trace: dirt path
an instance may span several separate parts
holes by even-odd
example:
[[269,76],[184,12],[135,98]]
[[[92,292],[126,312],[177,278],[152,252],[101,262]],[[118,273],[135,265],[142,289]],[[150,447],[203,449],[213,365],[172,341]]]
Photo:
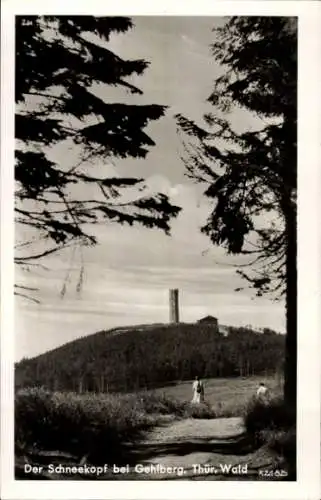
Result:
[[[100,480],[250,480],[257,479],[260,468],[265,469],[270,467],[273,458],[263,449],[253,451],[253,446],[245,432],[242,419],[237,418],[201,419],[190,419],[175,421],[167,421],[151,430],[144,439],[133,443],[127,443],[124,448],[124,467],[120,468],[110,464],[107,472],[96,478]],[[72,477],[52,475],[45,474],[45,479],[70,479]],[[63,463],[64,459],[60,456],[56,461],[51,455],[50,462]],[[85,477],[77,474],[72,479],[85,479]]]
[[183,420],[175,421],[163,427],[156,427],[148,434],[148,441],[167,442],[177,439],[189,440],[210,439],[220,439],[228,437],[236,437],[244,433],[243,420],[239,417],[234,417],[232,418],[202,419],[197,419],[191,418]]
[[253,453],[253,447],[245,433],[243,422],[240,417],[203,420],[191,419],[176,421],[157,427],[150,431],[144,440],[134,445],[131,454],[134,464],[129,466],[124,474],[120,474],[114,479],[143,480],[246,480],[257,478],[259,467],[267,467],[271,461],[271,457],[262,450]]

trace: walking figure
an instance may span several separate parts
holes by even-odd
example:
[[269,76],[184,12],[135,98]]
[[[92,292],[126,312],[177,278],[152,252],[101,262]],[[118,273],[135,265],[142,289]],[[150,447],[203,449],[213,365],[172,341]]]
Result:
[[204,387],[203,383],[199,378],[197,375],[195,378],[195,380],[193,383],[193,396],[192,403],[199,403],[197,404],[204,402]]

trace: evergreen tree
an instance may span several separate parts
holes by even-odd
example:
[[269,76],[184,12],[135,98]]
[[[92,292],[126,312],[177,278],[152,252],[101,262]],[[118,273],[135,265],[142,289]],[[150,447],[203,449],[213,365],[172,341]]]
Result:
[[[143,179],[132,177],[117,177],[109,175],[106,166],[114,159],[145,158],[154,141],[143,131],[149,122],[164,116],[165,106],[129,104],[122,102],[111,102],[103,98],[96,88],[116,87],[132,94],[142,94],[141,90],[129,82],[132,75],[141,75],[149,64],[143,60],[125,60],[110,50],[108,43],[112,34],[123,33],[132,28],[132,20],[124,17],[63,16],[59,17],[17,16],[16,21],[16,84],[15,89],[16,103],[15,132],[16,140],[15,169],[16,191],[16,223],[27,227],[27,240],[18,246],[15,258],[17,264],[30,264],[42,257],[73,244],[95,244],[96,240],[91,231],[92,225],[101,222],[138,223],[151,228],[159,228],[168,233],[171,216],[176,216],[180,209],[170,204],[169,199],[164,194],[148,195],[144,189]],[[77,160],[70,168],[52,159],[52,147],[57,145],[68,149],[74,149]],[[24,292],[19,288],[16,293]],[[96,164],[90,164],[93,159]]]
[[[296,315],[297,286],[296,281],[296,220],[297,162],[296,158],[297,92],[297,31],[295,19],[278,17],[234,17],[227,20],[224,26],[216,30],[216,39],[212,46],[213,57],[222,65],[223,74],[215,80],[213,91],[207,100],[216,110],[205,115],[205,125],[201,126],[181,115],[177,116],[179,130],[183,135],[187,153],[184,160],[187,168],[188,175],[198,182],[207,183],[205,194],[213,203],[213,208],[202,231],[209,236],[214,244],[224,246],[229,254],[244,254],[250,257],[248,273],[243,268],[238,271],[260,295],[273,292],[279,296],[285,293],[287,326],[286,343],[285,382],[284,392],[286,401],[292,407],[296,407],[297,332]],[[259,130],[236,133],[232,126],[227,113],[234,107],[240,107],[259,116],[263,124]]]

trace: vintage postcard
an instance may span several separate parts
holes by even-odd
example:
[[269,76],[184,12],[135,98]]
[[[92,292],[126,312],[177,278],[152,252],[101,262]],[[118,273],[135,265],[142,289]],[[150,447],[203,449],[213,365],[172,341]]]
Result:
[[2,486],[4,499],[173,498],[247,498],[318,499],[320,495],[320,344],[318,331],[320,266],[318,216],[321,187],[318,152],[321,112],[318,85],[321,9],[318,2],[187,2],[178,6],[167,1],[149,5],[133,5],[129,2],[23,2],[2,4],[2,228],[2,365]]

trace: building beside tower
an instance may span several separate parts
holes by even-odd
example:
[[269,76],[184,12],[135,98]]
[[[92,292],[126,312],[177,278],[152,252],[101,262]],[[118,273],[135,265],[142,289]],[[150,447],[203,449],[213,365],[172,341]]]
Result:
[[[179,289],[169,289],[169,324],[177,324],[180,322],[179,297]],[[208,315],[196,321],[196,324],[203,325],[210,329],[210,331],[220,333],[225,336],[228,336],[228,332],[227,327],[219,326],[218,318]]]

